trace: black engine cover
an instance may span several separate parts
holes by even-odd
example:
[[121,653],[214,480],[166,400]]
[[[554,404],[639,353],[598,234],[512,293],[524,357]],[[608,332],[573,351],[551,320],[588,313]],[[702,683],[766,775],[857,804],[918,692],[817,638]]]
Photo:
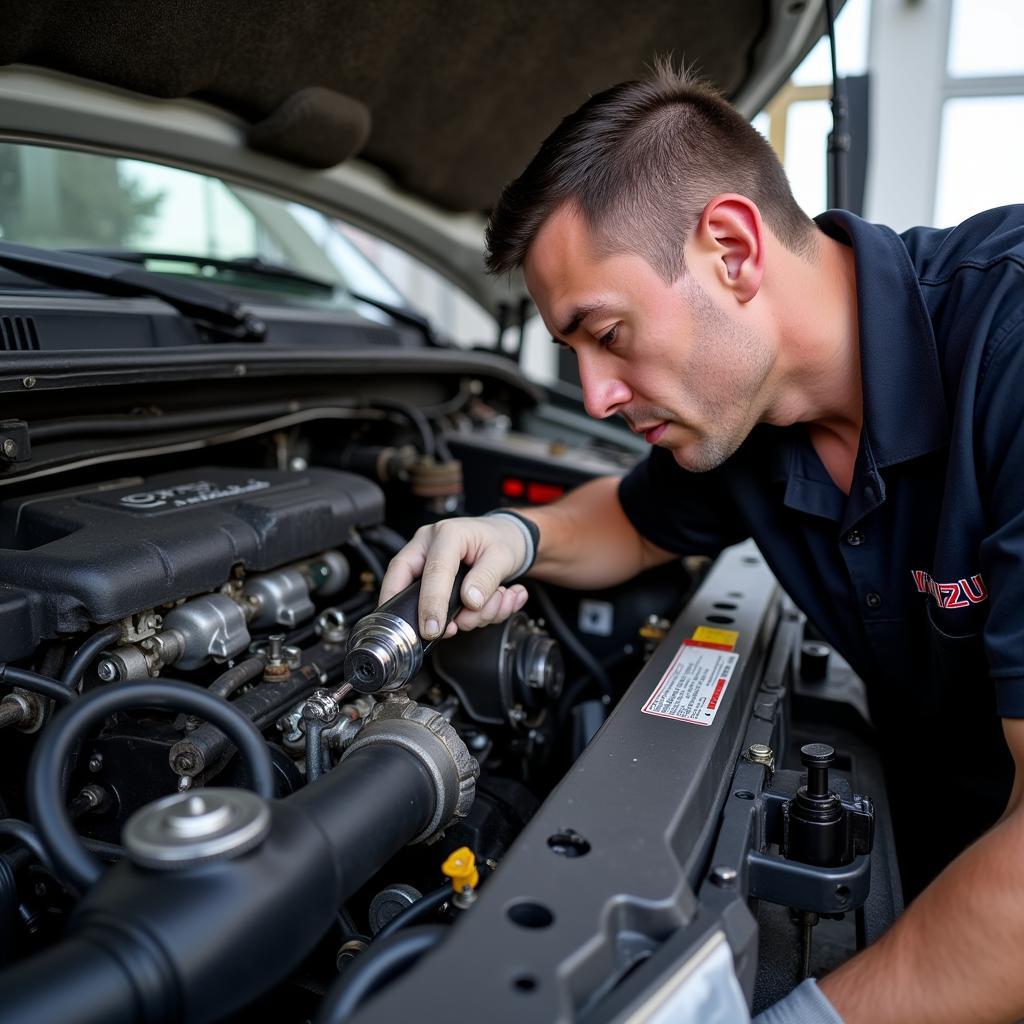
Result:
[[0,505],[0,661],[27,656],[41,639],[115,620],[153,606],[212,590],[226,582],[237,564],[249,572],[267,570],[344,543],[350,528],[378,524],[384,517],[384,497],[379,487],[368,479],[342,471],[311,469],[301,473],[223,468],[202,468],[144,479],[119,480],[95,486],[16,499]]

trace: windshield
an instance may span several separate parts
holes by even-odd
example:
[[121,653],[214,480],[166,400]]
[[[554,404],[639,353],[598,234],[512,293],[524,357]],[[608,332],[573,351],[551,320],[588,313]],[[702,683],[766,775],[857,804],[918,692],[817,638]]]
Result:
[[411,308],[396,288],[345,235],[337,222],[316,210],[207,175],[143,161],[22,144],[0,144],[0,239],[52,249],[88,250],[104,254],[143,253],[147,269],[169,274],[197,276],[306,303],[349,309],[382,319],[380,311],[355,300],[352,293],[399,307]]

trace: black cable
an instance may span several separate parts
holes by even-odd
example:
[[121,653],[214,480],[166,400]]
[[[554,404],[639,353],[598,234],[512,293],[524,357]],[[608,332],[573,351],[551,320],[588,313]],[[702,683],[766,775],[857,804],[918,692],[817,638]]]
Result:
[[426,417],[419,409],[412,405],[400,401],[375,397],[367,400],[366,405],[372,408],[394,411],[407,418],[420,434],[423,454],[432,459],[436,452],[436,440],[434,431]]
[[450,882],[422,896],[417,900],[400,911],[385,924],[377,933],[374,938],[374,944],[402,929],[412,925],[421,923],[425,918],[438,911],[454,895]]
[[228,735],[246,759],[252,789],[268,800],[275,796],[274,775],[269,749],[257,728],[226,701],[187,683],[164,680],[117,683],[91,692],[58,712],[38,739],[29,764],[26,791],[30,815],[43,845],[53,863],[57,877],[79,891],[87,890],[102,876],[102,869],[94,856],[86,851],[66,811],[62,787],[62,776],[65,764],[80,735],[115,712],[135,707],[150,707],[194,714],[212,723]]
[[[32,859],[33,855],[50,871],[50,859],[42,855],[38,832],[29,823],[14,819],[0,819],[16,822],[27,830],[26,835],[31,834],[36,845],[31,845],[23,842],[21,846],[4,851],[1,857],[13,870],[19,870]],[[117,862],[125,856],[125,849],[121,845],[87,837],[81,837],[83,844],[87,850],[95,854],[102,860],[109,863]],[[22,839],[20,834],[15,838]]]
[[74,700],[78,695],[74,690],[70,690],[60,681],[31,671],[0,663],[0,682],[23,688],[39,695],[53,699],[61,704],[66,704]]
[[372,573],[377,577],[378,585],[383,579],[386,570],[380,560],[355,529],[350,529],[347,543],[356,551]]
[[545,587],[535,581],[530,581],[528,586],[531,596],[535,598],[540,606],[544,616],[559,641],[577,660],[599,685],[603,697],[611,699],[613,691],[612,682],[605,669],[597,659],[585,646],[568,625],[555,606]]
[[112,643],[120,639],[121,635],[121,627],[116,624],[112,624],[94,634],[81,645],[72,657],[65,669],[62,680],[67,690],[78,691],[83,678],[86,671],[98,654]]
[[390,937],[379,946],[374,942],[371,948],[360,955],[331,987],[321,1004],[313,1024],[344,1024],[362,1003],[390,981],[409,968],[425,954],[438,946],[448,934],[448,927],[440,925],[422,925],[406,929]]
[[847,158],[851,143],[847,127],[847,107],[845,93],[838,72],[836,50],[834,0],[826,0],[825,7],[827,28],[830,50],[832,82],[831,108],[833,117],[833,128],[828,137],[828,151],[829,165],[828,186],[829,195],[827,201],[830,208],[846,209],[848,204],[847,169]]
[[389,555],[394,556],[407,544],[407,539],[395,530],[385,524],[380,524],[364,529],[363,533],[366,538],[385,550]]
[[64,437],[138,435],[184,428],[249,422],[255,418],[269,418],[296,411],[295,403],[279,401],[219,409],[145,415],[134,414],[60,420],[29,426],[31,443],[56,440]]

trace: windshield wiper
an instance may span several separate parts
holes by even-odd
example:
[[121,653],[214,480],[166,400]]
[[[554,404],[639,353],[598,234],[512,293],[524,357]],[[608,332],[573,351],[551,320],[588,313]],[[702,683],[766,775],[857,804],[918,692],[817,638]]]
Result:
[[328,281],[299,272],[285,265],[267,261],[257,256],[226,258],[166,252],[88,248],[68,251],[145,266],[149,262],[159,261],[173,263],[190,264],[200,268],[208,267],[220,271],[248,273],[258,276],[292,282],[332,295],[337,287]]
[[259,342],[265,338],[267,324],[244,305],[205,285],[168,277],[133,266],[126,266],[125,261],[74,252],[48,250],[21,244],[0,242],[0,264],[22,275],[59,287],[83,288],[109,295],[122,296],[150,296],[162,300],[193,321],[208,340],[220,342]]

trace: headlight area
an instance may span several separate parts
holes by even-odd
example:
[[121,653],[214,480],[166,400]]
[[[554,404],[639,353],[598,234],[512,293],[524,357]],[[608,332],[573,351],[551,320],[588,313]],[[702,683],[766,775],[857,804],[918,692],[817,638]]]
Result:
[[[601,1019],[692,996],[693,977],[711,978],[722,1007],[769,1000],[825,955],[851,954],[899,912],[899,890],[879,768],[857,714],[857,679],[809,651],[800,670],[803,624],[752,547],[732,549],[694,578],[678,564],[597,595],[533,586],[529,605],[506,622],[430,646],[394,688],[345,687],[350,639],[374,636],[378,584],[389,559],[420,523],[497,506],[509,478],[562,489],[622,467],[616,458],[549,445],[496,426],[470,388],[477,410],[447,409],[442,433],[400,404],[379,404],[367,423],[289,424],[275,435],[176,460],[139,462],[154,472],[114,479],[102,464],[64,486],[0,494],[0,763],[0,843],[0,1021],[219,1021],[260,1008],[283,1020],[388,1020],[485,1012],[492,1021]],[[828,722],[838,753],[797,754]]]

